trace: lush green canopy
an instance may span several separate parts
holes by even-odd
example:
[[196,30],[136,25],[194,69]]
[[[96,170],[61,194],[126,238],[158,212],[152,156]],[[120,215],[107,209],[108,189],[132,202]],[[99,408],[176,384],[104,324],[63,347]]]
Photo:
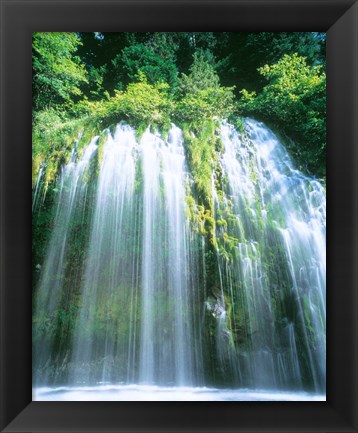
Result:
[[76,54],[77,49],[81,42],[80,38],[74,33],[62,33],[58,32],[46,33],[42,33],[38,32],[33,34],[33,104],[36,111],[44,109],[51,106],[71,102],[73,98],[82,94],[80,87],[82,83],[87,82],[87,77],[88,73],[84,65]]
[[102,127],[108,127],[120,117],[143,129],[148,123],[165,129],[172,120],[182,125],[199,123],[215,116],[237,121],[238,116],[250,116],[263,119],[275,130],[292,139],[295,143],[291,148],[291,153],[302,169],[318,177],[325,177],[325,82],[325,34],[308,32],[259,32],[255,33],[211,32],[94,33],[33,33],[33,107],[36,136],[43,130],[54,131],[66,124],[82,119],[92,119],[92,124]]

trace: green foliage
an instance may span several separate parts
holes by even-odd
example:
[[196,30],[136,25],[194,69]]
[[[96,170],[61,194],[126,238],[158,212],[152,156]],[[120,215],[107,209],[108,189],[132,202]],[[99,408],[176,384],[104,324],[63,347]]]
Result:
[[76,51],[81,42],[76,33],[46,32],[37,32],[33,34],[33,106],[36,111],[55,105],[72,102],[73,97],[81,95],[80,84],[87,81],[86,72],[78,57],[75,56]]
[[216,134],[216,123],[212,120],[202,120],[195,129],[196,135],[188,124],[184,125],[183,130],[188,163],[193,177],[195,194],[195,200],[189,193],[187,201],[188,211],[188,215],[191,221],[193,228],[201,234],[207,236],[211,245],[215,247],[215,233],[214,206],[212,195],[212,173],[215,166],[217,156],[215,150],[218,138]]
[[51,108],[35,113],[33,127],[33,185],[35,184],[37,173],[42,162],[48,162],[46,173],[47,184],[53,180],[61,163],[67,162],[75,140],[81,130],[86,132],[79,142],[79,149],[89,142],[92,137],[99,134],[101,130],[111,125],[115,125],[120,120],[125,120],[137,129],[139,135],[144,132],[148,125],[158,126],[164,130],[168,130],[174,105],[168,95],[168,85],[164,83],[159,83],[152,85],[148,83],[144,74],[139,73],[139,82],[129,84],[125,92],[116,91],[114,96],[101,101],[91,101],[84,99],[73,108],[72,114],[77,116],[73,119],[68,119],[58,110]]
[[220,80],[213,66],[214,60],[210,52],[201,50],[194,53],[193,58],[193,62],[190,68],[190,75],[182,74],[179,83],[179,92],[184,95],[187,94],[196,93],[201,90],[205,90],[211,88],[218,88],[220,85]]
[[39,168],[42,162],[46,160],[51,142],[51,131],[60,127],[63,121],[56,111],[49,109],[40,112],[36,114],[33,128],[32,147],[32,185],[34,186]]
[[296,53],[300,56],[305,57],[310,65],[316,64],[317,62],[322,63],[324,56],[322,58],[322,47],[325,41],[324,34],[319,34],[311,32],[258,32],[248,34],[245,45],[247,49],[252,51],[256,57],[260,60],[261,64],[277,62],[281,58],[283,54],[290,55]]
[[133,120],[135,124],[146,122],[148,124],[152,123],[161,125],[166,124],[169,120],[170,114],[174,107],[168,96],[169,85],[165,83],[159,83],[152,85],[148,83],[144,74],[139,73],[139,83],[131,83],[127,88],[126,93],[117,93],[117,98],[119,99],[119,103],[118,107],[121,113]]
[[164,51],[165,45],[160,48],[159,41],[156,41],[155,49],[163,55],[160,55],[151,48],[143,44],[137,44],[124,48],[123,51],[112,60],[113,65],[118,71],[118,77],[132,82],[137,80],[139,72],[144,73],[149,83],[153,85],[160,82],[168,83],[172,92],[176,90],[178,71],[170,53]]
[[291,56],[285,54],[279,62],[272,65],[266,65],[259,69],[260,74],[269,82],[257,96],[255,92],[249,92],[245,89],[241,91],[242,97],[239,102],[239,111],[244,115],[255,115],[278,127],[288,135],[297,141],[299,145],[291,150],[302,169],[315,173],[319,176],[323,176],[325,171],[326,133],[325,125],[326,119],[326,77],[321,66],[309,66],[304,58],[295,54]]
[[77,119],[69,119],[62,116],[55,109],[52,108],[36,113],[34,118],[32,136],[32,185],[34,186],[39,168],[42,163],[46,163],[45,189],[55,178],[62,163],[68,162],[76,139],[78,139],[78,154],[80,156],[85,145],[89,144],[90,140],[96,135],[100,134],[99,124],[96,119],[88,116]]
[[291,55],[297,52],[299,56],[306,57],[310,66],[320,64],[325,65],[325,34],[314,32],[224,32],[216,35],[218,43],[213,53],[219,58],[220,62],[217,69],[222,83],[227,86],[235,85],[238,90],[245,88],[251,91],[255,90],[260,92],[265,84],[264,78],[259,74],[258,69],[266,64],[272,64],[278,62],[284,54]]
[[[241,98],[238,105],[239,114],[261,118],[295,140],[296,145],[290,149],[302,167],[322,178],[325,174],[325,108],[324,35],[320,33],[297,32],[289,33],[212,33],[190,32],[104,33],[38,33],[33,34],[33,78],[35,121],[43,129],[47,128],[48,118],[52,116],[47,135],[53,130],[51,124],[89,117],[99,130],[124,120],[136,127],[139,135],[150,124],[165,131],[172,120],[180,125],[186,123],[194,130],[201,119],[206,120],[236,116],[234,124],[243,132],[235,104],[235,86],[222,86],[219,82],[240,84],[247,71],[251,84],[245,89],[241,89]],[[45,149],[40,149],[35,145],[34,168],[38,167]],[[260,66],[257,77],[251,73],[252,65]],[[307,63],[294,52],[307,56]],[[261,62],[278,62],[268,66]],[[245,64],[252,62],[245,73]],[[37,117],[41,111],[48,114]],[[81,92],[85,92],[85,97],[81,100]],[[233,81],[233,74],[239,74]]]
[[92,98],[95,99],[101,99],[104,92],[103,81],[104,83],[104,76],[106,72],[106,67],[104,66],[97,68],[91,65],[88,69],[88,84],[89,92]]
[[179,45],[180,37],[178,33],[174,32],[153,32],[148,40],[147,44],[153,51],[155,53],[160,56],[163,60],[168,61],[169,59],[172,63],[176,64],[176,55]]
[[[243,136],[245,136],[245,127],[244,118],[235,112],[228,117],[228,121],[233,125],[234,125],[237,131]],[[243,92],[245,93],[249,93],[244,89]]]
[[219,78],[213,66],[209,61],[210,57],[206,52],[200,51],[194,54],[193,59],[193,63],[190,69],[190,75],[183,74],[179,83],[179,94],[181,98],[178,103],[176,115],[179,120],[184,121],[194,122],[200,119],[210,119],[214,116],[221,118],[226,118],[234,109],[233,101],[234,97],[233,91],[235,87],[221,87]]
[[217,87],[219,88],[209,88],[205,90],[200,90],[195,93],[188,93],[182,100],[178,102],[176,116],[179,121],[187,121],[195,123],[199,119],[212,119],[215,115],[219,118],[227,118],[228,116],[234,109],[233,101],[234,97],[232,92],[233,88]]
[[200,203],[210,208],[212,206],[211,191],[212,186],[211,182],[211,178],[214,165],[215,151],[215,143],[216,139],[214,134],[215,126],[213,121],[207,121],[202,124],[203,128],[197,132],[196,136],[188,127],[184,129],[184,134],[189,164],[193,175],[195,185],[199,194]]
[[139,82],[129,84],[126,91],[115,91],[115,96],[111,97],[107,96],[107,99],[100,101],[92,101],[84,100],[77,105],[77,115],[86,115],[98,122],[104,127],[116,123],[120,120],[126,120],[128,123],[137,128],[151,124],[162,126],[166,126],[170,120],[170,116],[174,107],[173,103],[168,96],[168,92],[169,86],[165,83],[158,83],[154,85],[149,84],[144,73],[140,72],[138,76]]

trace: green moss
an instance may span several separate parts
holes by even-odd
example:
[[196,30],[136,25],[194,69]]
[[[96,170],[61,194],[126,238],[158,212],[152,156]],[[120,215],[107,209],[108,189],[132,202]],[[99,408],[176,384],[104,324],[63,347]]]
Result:
[[103,159],[104,147],[104,145],[107,139],[108,135],[108,130],[105,130],[100,133],[98,143],[98,172],[99,174],[99,169]]
[[103,144],[107,135],[104,131],[100,132],[100,124],[88,116],[81,119],[71,120],[66,122],[49,125],[48,129],[44,129],[44,125],[35,124],[33,130],[33,144],[32,167],[32,182],[34,187],[36,180],[38,171],[41,163],[46,163],[45,186],[45,190],[53,182],[54,182],[62,164],[66,164],[69,162],[74,145],[76,140],[78,140],[77,147],[78,157],[81,157],[85,148],[94,136],[99,135],[99,163],[101,162],[103,153]]
[[245,136],[245,127],[244,118],[240,116],[237,116],[235,124],[236,129],[237,129],[242,136]]
[[255,169],[255,165],[254,157],[251,157],[249,161],[249,165],[250,177],[253,183],[256,184],[258,183],[258,174]]
[[244,117],[236,113],[232,113],[228,118],[228,120],[236,129],[240,134],[243,138],[245,135],[245,124]]
[[217,154],[215,150],[217,139],[215,122],[211,120],[198,120],[194,123],[182,125],[185,149],[189,166],[193,179],[193,193],[195,196],[195,206],[189,202],[189,210],[188,214],[196,230],[207,236],[213,246],[216,244],[215,237],[215,229],[214,206],[212,194],[212,173],[217,161]]
[[146,130],[148,126],[145,122],[142,122],[135,128],[136,140],[139,143],[141,141],[142,137]]
[[166,141],[168,138],[169,132],[171,128],[171,122],[168,121],[163,124],[161,128],[161,136],[164,141]]
[[227,221],[224,219],[218,219],[217,221],[216,219],[216,224],[220,227],[227,227]]

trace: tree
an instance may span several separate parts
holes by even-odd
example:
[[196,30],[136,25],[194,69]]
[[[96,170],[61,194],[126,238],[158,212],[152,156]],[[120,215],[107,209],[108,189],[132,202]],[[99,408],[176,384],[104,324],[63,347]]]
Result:
[[80,84],[87,81],[85,69],[79,58],[75,54],[78,47],[81,43],[80,39],[76,33],[48,32],[37,32],[33,34],[33,106],[35,111],[42,110],[60,104],[71,102],[73,97],[81,95]]
[[164,82],[169,84],[173,93],[177,86],[177,78],[178,72],[174,61],[168,53],[163,57],[155,52],[151,47],[141,43],[124,48],[121,53],[116,56],[112,61],[113,64],[117,71],[117,82],[129,82],[136,81],[139,72],[143,72],[146,76],[149,83],[154,84],[161,82]]
[[205,90],[209,88],[218,88],[220,85],[219,77],[214,68],[214,58],[211,52],[206,50],[199,50],[194,53],[189,75],[182,74],[179,85],[181,94],[194,94],[201,90]]
[[264,64],[277,62],[284,54],[291,55],[295,53],[303,57],[305,57],[308,64],[311,65],[324,62],[324,58],[322,58],[321,45],[324,42],[323,33],[303,32],[259,32],[257,33],[249,33],[246,40],[245,46],[258,60],[261,66]]
[[295,155],[302,168],[321,176],[325,175],[326,127],[326,76],[322,65],[308,66],[306,58],[302,57],[296,53],[292,55],[284,55],[276,64],[266,65],[258,69],[259,73],[264,77],[267,83],[261,92],[256,95],[256,92],[249,92],[245,89],[241,91],[242,97],[238,104],[242,115],[253,115],[279,127],[289,136],[297,141],[299,145],[294,149]]
[[209,119],[215,116],[223,118],[227,117],[233,111],[234,87],[221,87],[219,77],[214,68],[215,60],[211,52],[207,50],[199,50],[194,53],[189,75],[183,74],[179,81],[179,90],[178,95],[180,100],[177,106],[178,114],[179,118],[188,120],[191,122],[197,122],[205,118]]
[[292,55],[295,53],[307,59],[307,63],[311,66],[319,64],[325,65],[325,33],[303,32],[220,32],[214,34],[218,41],[212,52],[221,62],[217,70],[223,85],[236,85],[237,89],[245,88],[248,90],[260,91],[265,84],[265,80],[258,72],[258,68],[268,64],[272,64],[276,62],[285,54]]

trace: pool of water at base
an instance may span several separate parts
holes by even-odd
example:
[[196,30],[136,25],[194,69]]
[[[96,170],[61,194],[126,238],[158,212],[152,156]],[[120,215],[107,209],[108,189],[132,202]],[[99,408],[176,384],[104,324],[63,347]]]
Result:
[[289,391],[254,389],[223,389],[204,387],[166,387],[160,386],[131,384],[127,385],[115,384],[101,384],[94,386],[84,386],[40,387],[33,388],[33,401],[326,401],[326,395],[310,393],[302,391]]

